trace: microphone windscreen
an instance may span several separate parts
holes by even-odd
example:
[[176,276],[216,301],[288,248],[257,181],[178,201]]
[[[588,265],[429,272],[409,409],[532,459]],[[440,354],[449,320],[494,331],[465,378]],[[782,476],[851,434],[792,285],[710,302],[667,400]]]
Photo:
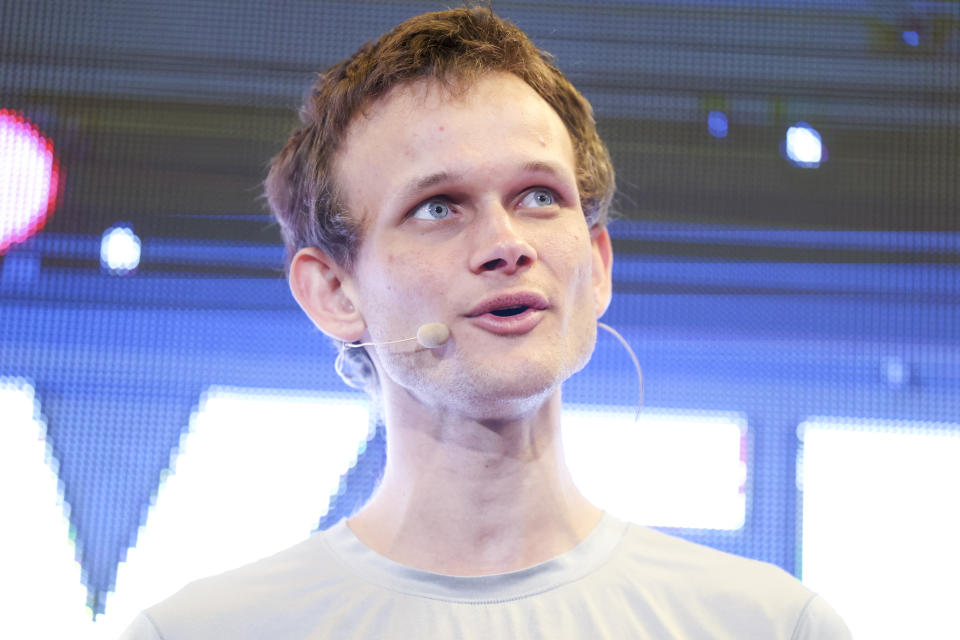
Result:
[[449,329],[445,324],[437,322],[432,322],[420,326],[417,332],[417,341],[424,347],[431,349],[441,346],[449,339],[450,333]]

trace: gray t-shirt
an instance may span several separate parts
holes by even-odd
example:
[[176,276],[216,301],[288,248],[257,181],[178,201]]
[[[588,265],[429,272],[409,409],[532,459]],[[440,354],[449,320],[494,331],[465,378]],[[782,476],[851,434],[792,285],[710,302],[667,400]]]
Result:
[[595,530],[573,550],[538,565],[517,572],[477,577],[454,577],[425,572],[393,562],[366,547],[343,522],[283,552],[233,571],[192,583],[167,600],[142,612],[120,640],[279,639],[394,639],[427,638],[490,640],[500,638],[661,638],[835,640],[850,638],[846,626],[828,604],[791,576],[775,566],[716,551],[605,515]]

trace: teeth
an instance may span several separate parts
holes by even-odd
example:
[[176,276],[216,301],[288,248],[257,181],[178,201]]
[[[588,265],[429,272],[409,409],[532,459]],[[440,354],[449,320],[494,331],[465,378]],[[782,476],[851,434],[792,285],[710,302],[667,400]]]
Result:
[[500,309],[492,310],[491,313],[499,317],[507,317],[517,315],[524,312],[528,307],[525,305],[521,305],[519,306],[511,307]]

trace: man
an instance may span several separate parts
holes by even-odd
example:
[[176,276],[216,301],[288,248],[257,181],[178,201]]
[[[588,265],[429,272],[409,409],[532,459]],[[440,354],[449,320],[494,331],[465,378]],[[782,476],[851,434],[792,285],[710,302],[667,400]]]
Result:
[[[290,250],[289,278],[294,297],[316,325],[341,344],[343,376],[372,393],[387,428],[387,461],[380,487],[357,515],[285,552],[229,573],[195,583],[141,615],[127,633],[129,638],[637,638],[845,638],[846,628],[830,607],[783,571],[617,521],[588,502],[577,490],[564,463],[560,434],[560,385],[590,359],[598,320],[610,302],[612,253],[605,222],[613,188],[613,171],[585,100],[523,33],[485,8],[468,8],[414,17],[321,76],[303,111],[303,124],[273,163],[266,189]],[[424,345],[409,339],[430,322],[445,326]]]

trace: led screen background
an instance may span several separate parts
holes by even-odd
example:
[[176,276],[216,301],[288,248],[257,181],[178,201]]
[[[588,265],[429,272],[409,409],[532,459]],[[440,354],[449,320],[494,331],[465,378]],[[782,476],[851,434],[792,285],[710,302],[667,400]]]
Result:
[[[629,339],[644,367],[647,406],[667,410],[733,412],[745,416],[746,519],[736,531],[671,529],[680,535],[800,572],[801,495],[797,485],[798,426],[811,415],[956,424],[960,419],[960,268],[960,38],[956,3],[799,2],[559,3],[495,2],[497,10],[527,31],[591,100],[617,169],[615,299],[605,319]],[[205,390],[214,385],[341,392],[330,347],[298,310],[283,282],[283,250],[260,195],[265,166],[295,124],[295,110],[313,75],[401,20],[439,4],[404,2],[73,2],[0,2],[0,108],[24,115],[54,143],[61,172],[56,209],[36,236],[5,251],[0,266],[0,375],[29,381],[39,401],[93,610],[102,611],[119,563],[131,545]],[[565,387],[566,401],[630,409],[637,392],[631,362],[616,342],[602,335],[593,362]],[[324,525],[364,498],[382,456],[382,435],[376,429]],[[818,168],[800,168],[784,159],[786,130],[802,121],[817,129],[826,152]],[[101,265],[102,234],[115,228],[133,229],[142,250],[136,269],[112,270]]]

